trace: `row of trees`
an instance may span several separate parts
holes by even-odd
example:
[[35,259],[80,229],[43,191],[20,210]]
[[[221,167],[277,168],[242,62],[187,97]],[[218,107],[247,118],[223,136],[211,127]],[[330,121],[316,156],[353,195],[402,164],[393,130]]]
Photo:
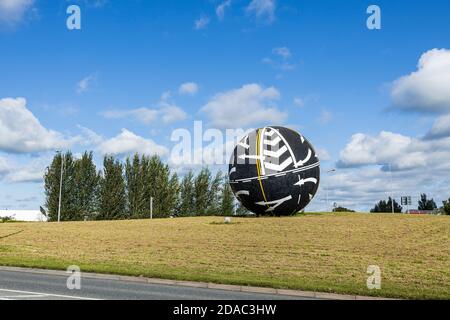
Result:
[[220,170],[214,176],[208,168],[204,168],[196,175],[191,170],[181,179],[157,156],[150,157],[136,154],[123,162],[113,156],[105,156],[103,160],[103,169],[98,172],[93,159],[93,152],[85,152],[80,159],[75,159],[70,151],[64,154],[58,153],[54,157],[44,176],[47,214],[50,221],[57,220],[59,202],[60,184],[62,179],[61,198],[61,221],[131,219],[146,218],[150,217],[150,202],[153,197],[153,217],[220,215],[246,214],[245,209],[240,206],[236,209],[235,200],[228,182]]
[[373,213],[388,213],[392,212],[392,205],[393,203],[395,213],[401,213],[403,208],[401,207],[395,199],[393,200],[390,196],[387,201],[383,200],[379,201],[370,212]]
[[[429,200],[426,194],[421,194],[420,199],[418,202],[418,210],[425,211],[435,211],[439,210],[443,214],[450,215],[450,199],[443,202],[443,207],[439,208],[433,198]],[[403,209],[396,201],[395,199],[393,200],[389,197],[388,201],[383,200],[377,203],[373,209],[369,212],[376,213],[381,213],[392,212],[392,200],[394,207],[394,213],[401,213]]]

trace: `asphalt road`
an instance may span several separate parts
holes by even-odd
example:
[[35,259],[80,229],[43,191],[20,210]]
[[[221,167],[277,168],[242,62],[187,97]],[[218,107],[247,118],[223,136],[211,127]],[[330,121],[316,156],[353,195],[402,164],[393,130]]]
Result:
[[307,298],[253,293],[181,286],[175,285],[164,285],[144,283],[131,281],[102,279],[81,276],[81,290],[69,290],[66,283],[69,275],[59,275],[35,273],[31,271],[10,271],[0,270],[0,300],[98,300],[186,300],[261,300],[272,299],[276,300],[281,299],[313,299]]

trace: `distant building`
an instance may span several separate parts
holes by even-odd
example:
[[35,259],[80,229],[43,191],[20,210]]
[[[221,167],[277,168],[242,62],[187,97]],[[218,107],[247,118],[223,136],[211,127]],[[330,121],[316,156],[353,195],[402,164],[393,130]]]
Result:
[[36,222],[43,222],[47,221],[47,218],[39,211],[41,210],[16,210],[10,209],[12,210],[0,210],[0,218],[6,217],[10,217],[15,220],[17,221]]
[[411,214],[436,214],[436,210],[416,210],[410,209],[412,210],[407,210],[406,213]]

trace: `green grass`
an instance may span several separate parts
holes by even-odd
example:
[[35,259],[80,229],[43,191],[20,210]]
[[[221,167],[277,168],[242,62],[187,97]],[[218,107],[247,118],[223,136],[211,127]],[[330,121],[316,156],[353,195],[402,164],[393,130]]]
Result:
[[[56,269],[65,269],[71,265],[79,265],[83,271],[222,283],[261,286],[341,293],[406,298],[427,298],[450,299],[450,253],[449,249],[450,216],[417,216],[409,215],[337,213],[333,214],[319,214],[282,218],[233,218],[232,224],[224,224],[222,217],[181,218],[177,219],[91,222],[0,224],[0,265]],[[366,289],[367,269],[368,265],[380,265],[382,272],[382,289],[373,291]]]

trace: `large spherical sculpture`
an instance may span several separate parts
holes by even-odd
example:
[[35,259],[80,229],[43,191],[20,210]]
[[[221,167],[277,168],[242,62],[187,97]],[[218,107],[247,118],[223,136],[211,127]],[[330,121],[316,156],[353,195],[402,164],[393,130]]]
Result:
[[294,214],[302,210],[310,203],[317,191],[319,185],[320,175],[319,161],[313,147],[302,135],[288,128],[272,126],[274,127],[265,127],[252,132],[244,137],[235,148],[229,164],[229,179],[232,190],[239,201],[250,211],[258,215],[268,215],[277,216]]

